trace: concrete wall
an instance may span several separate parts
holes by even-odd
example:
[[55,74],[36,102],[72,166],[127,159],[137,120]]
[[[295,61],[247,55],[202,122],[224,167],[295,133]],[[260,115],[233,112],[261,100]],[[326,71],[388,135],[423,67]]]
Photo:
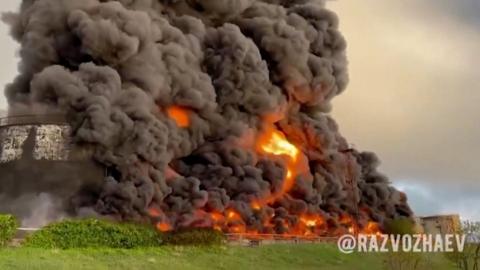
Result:
[[[71,132],[70,126],[66,125],[26,125],[22,126],[12,126],[0,127],[0,163],[6,163],[25,158],[28,156],[34,160],[40,160],[63,161],[69,160],[70,140],[69,136]],[[27,149],[29,143],[33,145],[32,149]],[[29,136],[31,141],[32,142],[28,142]],[[26,151],[31,150],[30,153]]]
[[78,208],[78,204],[83,204],[83,200],[100,190],[104,180],[105,172],[104,167],[94,161],[92,151],[86,146],[73,145],[70,137],[71,127],[65,123],[54,123],[58,120],[41,121],[34,119],[21,118],[21,120],[9,119],[0,121],[0,212],[14,214],[22,220],[32,216],[32,212],[39,212],[40,204],[55,206],[57,212],[67,213],[71,210]]
[[459,215],[437,215],[439,216],[434,216],[422,217],[420,218],[422,227],[423,227],[424,233],[429,234],[442,234],[440,235],[458,233],[461,228],[461,223]]

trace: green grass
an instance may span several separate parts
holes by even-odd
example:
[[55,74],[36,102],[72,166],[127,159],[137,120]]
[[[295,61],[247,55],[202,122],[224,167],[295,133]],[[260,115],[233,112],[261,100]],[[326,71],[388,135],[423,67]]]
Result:
[[18,223],[15,217],[11,215],[6,215],[0,214],[0,246],[3,246],[7,244],[11,241],[14,236],[16,232],[16,228],[18,227]]
[[[338,270],[343,269],[364,270],[371,270],[382,269],[382,264],[385,254],[355,254],[345,255],[338,252],[336,245],[328,244],[303,244],[301,245],[280,245],[262,246],[253,248],[247,247],[195,247],[167,246],[156,248],[122,250],[114,249],[84,249],[56,250],[25,248],[16,248],[0,249],[0,269],[5,270],[13,269],[18,270],[47,270],[52,269],[56,270],[97,269],[133,270],[166,269],[225,269],[232,270],[267,269],[284,270],[299,269],[304,270],[313,269]],[[435,270],[452,269],[446,267],[451,264],[440,255],[433,255],[439,266]]]

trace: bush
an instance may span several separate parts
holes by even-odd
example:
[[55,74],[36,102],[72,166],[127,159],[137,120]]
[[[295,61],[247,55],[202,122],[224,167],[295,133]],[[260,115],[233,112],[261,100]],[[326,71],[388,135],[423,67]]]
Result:
[[407,218],[399,218],[401,219],[397,219],[391,220],[385,223],[385,233],[390,234],[399,235],[414,234],[416,233],[415,224],[413,221]]
[[456,245],[454,248],[454,252],[446,254],[446,257],[456,264],[459,269],[465,270],[476,269],[476,270],[480,269],[480,243],[477,241],[480,237],[480,222],[465,221],[457,233],[465,234],[467,239],[463,251],[460,251]]
[[91,219],[83,220],[68,220],[49,225],[28,237],[25,241],[24,246],[30,247],[67,249],[72,248],[125,248],[148,247],[159,246],[162,242],[160,233],[152,227],[148,226],[129,224],[123,224]]
[[176,231],[169,232],[164,235],[164,243],[170,245],[185,245],[206,246],[223,245],[226,241],[226,236],[221,232],[216,230],[204,228],[196,228],[194,229],[183,229]]
[[15,217],[11,215],[0,215],[0,246],[4,246],[10,242],[12,240],[16,233],[18,225],[18,223]]
[[431,259],[431,254],[424,254],[420,253],[399,251],[400,252],[391,252],[393,251],[384,254],[383,266],[385,270],[421,270],[442,269],[442,265],[437,265],[438,263]]

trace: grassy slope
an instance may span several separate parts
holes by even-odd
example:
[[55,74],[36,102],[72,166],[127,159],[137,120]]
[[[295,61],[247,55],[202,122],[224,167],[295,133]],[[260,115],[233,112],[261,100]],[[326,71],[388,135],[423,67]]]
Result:
[[[277,270],[288,269],[320,269],[337,270],[341,269],[368,270],[382,269],[382,261],[385,255],[381,254],[358,254],[344,255],[339,253],[335,245],[276,245],[272,246],[262,246],[257,248],[239,247],[207,248],[181,247],[169,247],[149,249],[127,250],[49,250],[22,248],[0,250],[0,269],[5,270],[13,269],[18,270],[26,269],[30,270],[95,269],[126,269],[130,270],[167,269],[226,269],[231,270],[238,269],[242,270],[255,269],[273,269]],[[440,255],[433,255],[442,266],[447,264]],[[440,267],[435,270],[448,269],[453,269]]]

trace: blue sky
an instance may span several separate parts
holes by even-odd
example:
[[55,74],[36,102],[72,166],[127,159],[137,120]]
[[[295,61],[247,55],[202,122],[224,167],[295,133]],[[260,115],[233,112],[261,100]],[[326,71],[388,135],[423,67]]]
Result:
[[[339,14],[342,30],[348,40],[351,82],[346,92],[335,100],[333,113],[339,124],[344,135],[359,149],[376,151],[383,162],[381,169],[397,187],[407,192],[410,202],[418,215],[427,215],[441,213],[459,213],[464,218],[480,220],[480,167],[477,156],[480,149],[480,127],[478,118],[480,114],[480,83],[478,71],[480,40],[480,0],[339,0],[328,2],[328,6]],[[9,38],[6,26],[0,25],[0,87],[13,79],[16,73],[15,43]],[[19,0],[0,1],[0,11],[14,10],[19,4]],[[0,96],[0,109],[7,107],[4,98]]]

